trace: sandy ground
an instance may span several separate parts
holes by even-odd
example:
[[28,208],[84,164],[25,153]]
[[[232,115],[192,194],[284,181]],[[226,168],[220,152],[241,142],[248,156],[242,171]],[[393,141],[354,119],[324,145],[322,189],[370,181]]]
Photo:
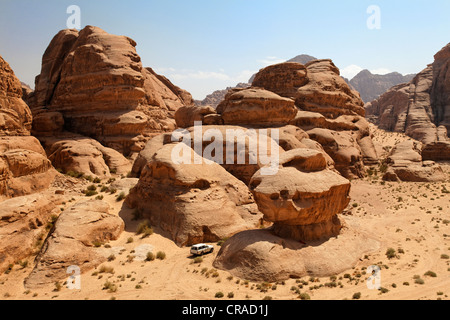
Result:
[[[179,248],[158,229],[149,237],[143,238],[135,233],[139,221],[132,221],[132,211],[122,202],[117,202],[114,195],[105,194],[103,199],[111,204],[112,212],[120,215],[126,223],[126,229],[118,240],[109,243],[110,248],[100,248],[114,255],[115,259],[101,265],[113,268],[111,273],[100,273],[101,267],[81,275],[81,290],[70,290],[64,286],[58,291],[54,285],[38,290],[27,290],[23,285],[23,281],[32,268],[32,256],[26,269],[16,265],[10,273],[0,275],[0,299],[88,299],[92,300],[101,299],[133,300],[140,299],[163,300],[178,299],[220,299],[224,300],[241,299],[260,300],[265,298],[289,300],[308,297],[313,300],[346,299],[395,299],[404,300],[415,299],[449,299],[450,291],[450,193],[450,181],[435,183],[403,183],[383,182],[379,174],[360,180],[352,180],[351,199],[348,213],[343,216],[346,222],[353,227],[363,230],[382,244],[378,251],[363,256],[355,267],[333,277],[292,279],[276,283],[251,282],[231,276],[228,272],[214,269],[212,263],[220,247],[214,242],[215,252],[204,256],[201,262],[194,262],[188,248]],[[377,148],[381,157],[385,156],[386,151],[396,143],[408,138],[400,134],[385,133],[372,127]],[[161,251],[166,254],[165,260],[137,261],[135,250],[144,244],[150,245],[154,253]],[[366,280],[369,275],[365,270],[373,264],[381,268],[381,290],[367,289]],[[74,191],[67,195],[78,201],[86,199],[78,192]],[[450,163],[443,163],[443,167],[450,178]],[[386,253],[389,248],[395,249],[394,257],[388,258]],[[106,281],[114,284],[113,290],[104,289]],[[215,298],[218,292],[223,292],[223,298]]]

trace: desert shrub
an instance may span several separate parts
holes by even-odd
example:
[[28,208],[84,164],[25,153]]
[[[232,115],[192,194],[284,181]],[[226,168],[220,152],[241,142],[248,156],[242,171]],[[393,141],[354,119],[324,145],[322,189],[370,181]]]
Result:
[[361,298],[361,292],[356,292],[358,293],[354,293],[352,297],[352,299],[353,299],[357,300]]
[[151,261],[155,260],[155,255],[151,252],[147,252],[146,259],[146,261]]
[[428,270],[430,271],[428,271],[425,273],[424,274],[425,276],[436,277],[437,277],[437,274],[435,272]]
[[114,268],[112,267],[107,266],[103,265],[99,268],[99,273],[107,273],[114,274]]
[[215,294],[215,298],[223,298],[224,296],[223,292],[218,292]]
[[396,258],[396,253],[395,249],[391,248],[388,248],[386,252],[386,256],[390,259],[394,258],[395,256]]
[[81,178],[83,177],[83,173],[78,172],[70,170],[71,171],[66,172],[66,176],[67,175],[71,177],[77,178]]
[[162,260],[163,260],[167,257],[166,256],[165,252],[159,251],[158,251],[156,255],[156,258]]
[[138,225],[137,229],[136,234],[141,234],[144,236],[142,237],[147,237],[153,234],[153,230],[150,224],[150,222],[149,220],[145,220]]
[[382,287],[381,288],[380,286],[379,291],[382,293],[386,293],[390,291],[386,288]]
[[55,287],[54,291],[60,291],[62,288],[62,284],[58,281],[54,283]]
[[234,293],[233,292],[229,292],[227,295],[228,298],[234,298]]
[[300,293],[299,296],[300,299],[303,300],[309,300],[311,299],[308,293]]
[[126,197],[126,193],[122,191],[121,193],[120,191],[120,193],[116,199],[116,201],[119,201],[117,202],[124,200]]
[[107,281],[104,283],[103,290],[108,290],[108,292],[113,293],[111,292],[116,292],[117,290],[117,286],[113,283],[109,281]]
[[203,261],[203,257],[197,256],[199,257],[195,257],[193,260],[193,263],[202,263]]
[[93,179],[93,182],[96,183],[101,183],[101,179],[98,177],[97,177]]

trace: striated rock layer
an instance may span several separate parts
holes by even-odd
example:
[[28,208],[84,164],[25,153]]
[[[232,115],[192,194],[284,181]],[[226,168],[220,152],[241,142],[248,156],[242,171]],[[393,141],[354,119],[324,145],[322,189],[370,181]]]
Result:
[[318,141],[333,159],[339,172],[347,178],[355,178],[364,176],[364,165],[374,165],[378,160],[367,122],[364,118],[365,112],[359,94],[351,89],[341,76],[338,69],[331,60],[314,60],[304,65],[291,62],[270,66],[263,69],[257,74],[253,82],[253,86],[260,87],[275,92],[281,96],[293,99],[298,110],[296,115],[289,123],[307,131],[311,139]]
[[149,138],[161,132],[174,130],[175,126],[173,114],[180,106],[194,104],[190,94],[174,85],[166,78],[157,74],[150,68],[143,68],[140,58],[135,49],[136,43],[128,37],[109,34],[97,27],[88,26],[79,32],[75,30],[62,30],[53,39],[43,56],[41,74],[36,77],[35,91],[29,99],[32,110],[36,110],[38,120],[33,127],[35,133],[49,133],[49,129],[45,124],[57,118],[55,131],[64,130],[88,136],[126,155],[138,152],[142,149]]
[[[165,145],[155,152],[150,161],[143,169],[138,183],[131,191],[125,201],[133,208],[137,208],[143,216],[149,218],[153,225],[157,225],[167,232],[179,246],[190,245],[201,242],[211,242],[226,238],[240,231],[257,227],[262,216],[257,209],[252,196],[246,185],[230,174],[218,164],[200,157],[200,163],[194,163],[194,150],[182,143],[174,143]],[[184,147],[185,159],[192,159],[192,163],[175,163],[172,158],[178,147]]]
[[382,129],[389,131],[402,132],[423,143],[424,159],[437,161],[450,159],[450,140],[447,133],[450,127],[450,43],[434,56],[434,62],[413,78],[409,83],[396,86],[392,88],[376,100],[365,105],[367,117]]
[[27,105],[22,99],[22,89],[21,84],[7,62],[0,55],[0,198],[5,197],[7,198],[17,196],[25,195],[40,191],[48,187],[52,182],[57,173],[53,168],[38,140],[30,135],[32,120],[32,116],[30,110]]
[[70,266],[77,266],[82,273],[94,268],[106,260],[106,257],[98,249],[94,247],[95,243],[103,243],[117,239],[124,229],[124,223],[122,219],[109,213],[109,204],[100,200],[91,200],[78,203],[61,213],[55,225],[53,230],[46,240],[42,249],[36,259],[36,263],[33,270],[25,280],[25,287],[30,288],[37,288],[63,280],[68,279],[67,269]]

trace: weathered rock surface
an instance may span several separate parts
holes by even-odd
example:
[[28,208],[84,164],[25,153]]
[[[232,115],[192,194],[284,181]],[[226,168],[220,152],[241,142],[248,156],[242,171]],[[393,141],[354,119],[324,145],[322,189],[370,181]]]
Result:
[[8,63],[0,56],[0,136],[26,136],[30,133],[32,121],[32,115],[27,105],[22,99],[22,89],[20,81],[17,78]]
[[[128,205],[139,210],[143,216],[149,218],[152,224],[160,227],[169,233],[171,238],[180,246],[194,244],[200,242],[210,242],[231,236],[239,231],[256,228],[262,216],[257,209],[252,196],[246,185],[234,177],[218,164],[201,158],[201,164],[194,164],[194,150],[182,143],[166,144],[155,153],[150,162],[144,167],[137,185],[130,192],[126,200]],[[176,146],[185,148],[185,158],[192,160],[191,164],[176,164],[172,159],[172,152],[176,152]]]
[[392,150],[387,159],[388,168],[383,177],[384,180],[391,181],[431,182],[443,181],[448,178],[439,164],[438,164],[433,161],[423,161],[421,153],[422,153],[422,147],[420,142],[408,140],[396,145]]
[[186,128],[194,126],[194,122],[199,121],[206,125],[211,125],[215,124],[219,125],[223,124],[222,118],[218,115],[213,107],[209,106],[183,106],[178,109],[175,113],[175,119],[176,123],[179,128]]
[[274,223],[274,232],[288,238],[304,241],[318,240],[339,234],[341,226],[334,217],[343,211],[349,202],[350,182],[334,171],[328,168],[326,159],[321,152],[310,149],[295,149],[281,154],[279,163],[280,167],[277,173],[270,175],[263,175],[258,171],[252,178],[249,186],[254,196],[259,209],[264,215],[264,219]]
[[42,235],[48,231],[46,228],[48,223],[51,222],[51,216],[59,213],[57,206],[61,204],[63,198],[53,195],[39,193],[6,200],[1,202],[0,209],[0,273],[2,273],[7,269],[9,264],[14,264],[22,260],[25,260],[39,249]]
[[[368,123],[364,118],[364,112],[363,103],[356,91],[352,90],[340,75],[339,71],[330,60],[315,60],[304,65],[297,63],[284,63],[267,67],[261,70],[256,76],[253,85],[272,91],[282,96],[293,98],[298,109],[296,116],[289,123],[308,132],[310,138],[321,143],[325,150],[329,154],[336,164],[336,168],[347,178],[364,177],[364,165],[374,165],[378,159],[370,134]],[[342,137],[339,144],[333,136]],[[310,133],[309,129],[319,131]]]
[[224,124],[229,125],[275,126],[287,124],[296,116],[297,110],[292,99],[284,98],[272,92],[257,88],[251,88],[247,89],[236,89],[232,90],[225,96],[225,100],[218,105],[217,111],[222,117]]
[[46,150],[49,158],[55,168],[59,169],[65,173],[71,171],[85,174],[87,176],[106,178],[111,177],[111,171],[120,174],[127,174],[131,166],[130,161],[117,151],[113,149],[105,147],[97,141],[92,139],[77,135],[69,134],[63,134],[58,137],[53,138],[41,138],[46,146]]
[[[126,155],[139,152],[149,138],[161,132],[174,130],[175,126],[173,115],[178,108],[184,105],[193,105],[193,100],[189,93],[175,86],[166,78],[156,74],[151,68],[143,68],[140,58],[135,49],[136,43],[128,37],[111,35],[96,27],[87,26],[79,32],[75,30],[62,30],[52,40],[43,57],[41,74],[36,78],[35,92],[29,99],[32,111],[37,110],[38,121],[33,128],[37,133],[48,133],[49,129],[44,125],[53,117],[59,117],[55,130],[60,130],[62,123],[64,130],[88,136]],[[41,114],[43,110],[52,113],[52,115]],[[62,115],[62,122],[58,112]]]
[[53,168],[38,140],[30,135],[32,120],[32,116],[30,110],[26,104],[22,99],[22,91],[21,84],[7,62],[0,56],[0,197],[11,197],[24,195],[36,192],[47,188],[51,183],[57,173]]
[[[365,105],[367,117],[381,128],[390,131],[401,132],[423,143],[426,159],[433,160],[450,160],[450,140],[448,136],[448,130],[450,126],[450,91],[449,87],[450,81],[450,43],[434,56],[434,62],[414,77],[409,83],[395,86],[377,99]],[[443,131],[445,126],[447,132]]]
[[106,259],[93,244],[98,243],[104,243],[118,238],[124,228],[124,223],[122,219],[109,213],[109,204],[99,200],[93,200],[78,203],[61,213],[55,225],[54,229],[48,237],[40,253],[36,259],[36,264],[33,270],[25,281],[26,288],[36,288],[62,280],[67,279],[68,275],[66,272],[68,267],[73,265],[79,267],[82,273],[94,268],[106,260]]
[[333,237],[325,241],[310,242],[303,244],[298,241],[283,238],[276,235],[269,229],[247,231],[238,233],[223,244],[213,264],[217,268],[225,270],[238,277],[254,281],[274,282],[307,276],[321,277],[334,275],[353,267],[363,255],[378,249],[380,245],[377,241],[353,229],[344,227],[338,237]]

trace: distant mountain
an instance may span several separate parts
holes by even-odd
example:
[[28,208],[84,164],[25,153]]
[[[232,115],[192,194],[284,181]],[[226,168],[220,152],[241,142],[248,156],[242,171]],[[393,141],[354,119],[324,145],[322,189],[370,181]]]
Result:
[[246,88],[251,86],[251,84],[249,83],[240,83],[233,87],[228,87],[225,89],[221,90],[217,90],[210,94],[206,96],[204,100],[196,100],[194,101],[196,105],[200,105],[203,106],[207,105],[211,106],[215,109],[217,107],[219,103],[223,101],[225,96],[229,90],[236,88]]
[[[403,75],[397,72],[393,72],[385,75],[372,74],[369,70],[363,70],[350,80],[343,77],[346,82],[354,89],[360,93],[361,99],[365,102],[373,101],[392,87],[399,84],[410,82],[416,74]],[[243,88],[251,86],[252,83],[256,74],[249,79],[248,83],[240,83],[234,87],[229,87],[225,89],[215,91],[209,95],[203,100],[198,100],[194,102],[198,105],[209,105],[215,108],[224,98],[228,90],[235,88]],[[305,64],[318,58],[306,54],[302,54],[286,61],[287,62],[295,62]]]
[[311,61],[316,60],[318,59],[316,58],[308,55],[302,54],[303,55],[299,55],[287,61],[288,62],[295,62],[303,64],[305,64]]
[[361,97],[364,102],[368,102],[372,101],[376,99],[382,94],[394,86],[402,83],[406,83],[410,81],[414,78],[415,74],[409,74],[404,76],[397,72],[393,72],[385,75],[381,75],[373,74],[368,70],[363,70],[350,80],[345,79],[352,87],[360,93]]
[[[230,89],[239,88],[243,88],[250,87],[256,75],[255,73],[249,80],[248,83],[240,83],[233,87],[229,87],[223,90],[218,90],[206,96],[205,100],[196,100],[194,104],[201,105],[209,105],[216,108],[219,103],[223,100],[225,96]],[[317,60],[317,58],[307,55],[303,54],[295,57],[285,62],[295,62],[305,64],[313,60]]]

